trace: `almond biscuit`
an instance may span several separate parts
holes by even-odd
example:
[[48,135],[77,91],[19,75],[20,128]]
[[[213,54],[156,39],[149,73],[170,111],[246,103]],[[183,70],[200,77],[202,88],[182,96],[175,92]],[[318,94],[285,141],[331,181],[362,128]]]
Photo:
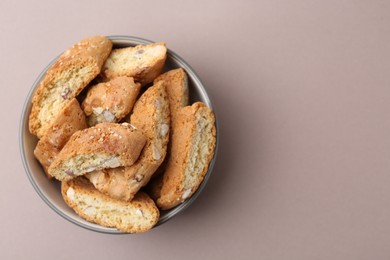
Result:
[[98,224],[102,226],[115,228],[121,231],[131,233],[139,233],[148,231],[156,224],[159,218],[159,211],[154,203],[147,194],[141,192],[137,193],[131,202],[126,202],[115,199],[101,193],[93,187],[93,186],[89,181],[82,177],[78,177],[69,181],[63,181],[61,187],[62,196],[69,207],[70,207],[80,216],[88,221]]
[[100,72],[102,66],[111,51],[112,46],[112,42],[104,36],[94,36],[83,40],[72,47],[61,55],[46,73],[33,96],[32,103],[32,108],[29,119],[29,131],[40,139],[51,126],[53,122],[62,109],[86,87],[88,83],[92,81]]
[[106,79],[111,79],[120,76],[126,76],[133,77],[135,81],[145,85],[153,81],[161,72],[164,66],[167,55],[167,49],[164,42],[155,43],[146,45],[140,45],[133,47],[122,48],[113,50],[107,59],[102,69],[102,76]]
[[215,118],[211,109],[207,107],[204,103],[196,102],[192,106],[188,106],[181,109],[178,114],[175,123],[172,128],[172,148],[168,160],[166,169],[163,176],[163,180],[160,197],[157,201],[157,205],[164,210],[172,208],[192,196],[199,186],[203,179],[208,169],[209,164],[214,154],[216,143],[216,137]]
[[83,175],[90,172],[107,168],[114,168],[122,166],[130,166],[137,160],[146,142],[146,137],[141,131],[136,129],[128,123],[119,124],[115,123],[102,123],[93,127],[78,131],[72,135],[70,139],[63,148],[49,168],[47,172],[60,181],[72,179],[77,176]]
[[140,90],[141,86],[139,83],[134,83],[133,77],[126,77],[124,76],[115,78],[109,81],[92,86],[88,91],[87,95],[82,104],[83,111],[85,112],[89,126],[93,126],[99,123],[106,122],[118,122],[126,116],[132,109]]
[[78,101],[74,98],[68,103],[53,122],[52,126],[48,129],[46,133],[38,142],[34,152],[35,157],[38,159],[48,177],[50,178],[52,177],[48,172],[48,168],[53,161],[54,161],[58,154],[70,138],[76,131],[81,130],[87,128],[87,125],[85,116],[79,105]]

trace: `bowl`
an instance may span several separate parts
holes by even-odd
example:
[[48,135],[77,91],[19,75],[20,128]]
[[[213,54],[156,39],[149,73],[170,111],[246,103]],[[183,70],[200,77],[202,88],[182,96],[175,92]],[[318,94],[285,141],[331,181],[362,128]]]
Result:
[[[39,163],[35,158],[33,152],[38,140],[34,135],[30,134],[28,124],[29,116],[32,106],[32,97],[35,91],[46,72],[58,57],[57,57],[41,72],[33,84],[24,104],[21,117],[19,135],[19,146],[22,160],[27,176],[35,190],[41,198],[51,209],[70,222],[86,229],[98,232],[112,234],[128,234],[113,228],[107,228],[87,221],[78,216],[64,201],[61,195],[60,188],[60,182],[48,179]],[[200,79],[193,69],[182,58],[172,51],[168,49],[167,58],[164,71],[181,67],[187,72],[188,78],[190,98],[190,104],[196,101],[202,101],[215,112],[214,107]],[[154,226],[156,227],[166,222],[182,212],[195,201],[198,196],[205,186],[212,172],[218,149],[218,126],[216,117],[216,126],[217,134],[216,147],[214,156],[210,163],[209,168],[201,185],[191,198],[185,201],[172,209],[164,211],[160,211],[160,217],[158,223]],[[151,41],[137,37],[127,36],[107,36],[113,43],[115,48],[125,47],[151,43]]]

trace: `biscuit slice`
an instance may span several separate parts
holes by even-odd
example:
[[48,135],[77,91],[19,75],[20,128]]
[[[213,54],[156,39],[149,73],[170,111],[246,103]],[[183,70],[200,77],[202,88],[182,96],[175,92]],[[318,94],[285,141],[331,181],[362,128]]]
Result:
[[59,114],[54,121],[51,127],[47,131],[47,132],[38,142],[36,147],[34,151],[35,156],[41,164],[45,172],[49,178],[53,178],[48,172],[48,168],[55,159],[58,154],[70,138],[76,131],[81,130],[87,128],[87,125],[85,116],[79,105],[78,101],[74,98],[69,102]]
[[124,77],[115,78],[105,83],[100,83],[96,85],[92,86],[82,104],[83,110],[87,116],[88,125],[93,126],[99,123],[106,122],[118,122],[126,116],[130,112],[133,107],[140,90],[141,86],[139,83],[134,83],[133,77]]
[[146,45],[140,45],[133,47],[122,48],[113,50],[103,66],[102,73],[103,78],[110,79],[120,76],[125,76],[134,77],[135,81],[145,85],[153,81],[162,71],[167,55],[167,49],[164,42],[155,43]]
[[61,181],[71,179],[77,176],[84,175],[85,173],[106,168],[114,168],[122,166],[130,166],[137,160],[146,142],[146,137],[141,131],[136,129],[128,123],[119,124],[113,123],[102,123],[93,127],[78,131],[72,135],[70,139],[63,148],[48,169],[49,174]]
[[112,198],[97,191],[89,181],[82,177],[79,177],[66,182],[62,182],[61,189],[62,195],[66,204],[70,207],[80,216],[88,221],[98,224],[102,226],[115,228],[121,231],[131,233],[139,233],[148,231],[158,222],[159,216],[159,211],[154,203],[146,193],[138,192],[131,202],[125,202]]
[[147,89],[135,104],[130,120],[132,124],[143,132],[148,139],[144,148],[139,158],[136,163],[129,167],[124,167],[93,172],[87,175],[90,180],[98,190],[115,198],[127,201],[132,199],[139,189],[147,184],[153,174],[165,158],[169,136],[169,102],[162,82],[158,82],[153,86]]
[[192,196],[199,186],[203,179],[208,169],[209,164],[214,154],[216,143],[215,117],[211,109],[201,102],[195,102],[192,106],[188,106],[181,109],[172,128],[172,149],[168,160],[167,167],[164,173],[160,197],[157,201],[157,205],[164,210],[172,208]]
[[[181,108],[187,106],[189,99],[189,95],[188,80],[186,72],[181,68],[171,70],[157,77],[154,81],[154,83],[162,81],[166,89],[169,101],[170,113],[170,118],[171,126],[173,126],[176,120],[177,115]],[[160,194],[159,190],[162,186],[162,178],[156,178],[159,176],[165,171],[166,166],[169,156],[171,148],[172,142],[168,143],[167,155],[164,161],[156,171],[154,175],[147,188],[149,195],[154,194]],[[160,196],[154,195],[156,196],[150,196],[154,199]],[[170,133],[170,139],[172,139],[172,130]]]
[[32,109],[29,120],[29,131],[40,139],[51,126],[53,122],[62,109],[86,87],[88,83],[94,79],[100,72],[102,66],[111,51],[112,46],[112,42],[104,36],[95,36],[85,39],[78,43],[62,54],[46,73],[39,85],[32,99]]

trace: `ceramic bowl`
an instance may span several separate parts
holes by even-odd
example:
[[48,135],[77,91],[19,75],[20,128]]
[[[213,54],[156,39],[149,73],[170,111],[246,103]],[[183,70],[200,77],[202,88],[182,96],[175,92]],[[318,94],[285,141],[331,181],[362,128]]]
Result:
[[[58,56],[43,70],[33,84],[25,102],[21,116],[19,140],[20,151],[26,174],[35,190],[45,203],[54,211],[67,220],[81,227],[94,231],[113,234],[125,234],[117,229],[104,227],[87,221],[78,216],[72,209],[68,207],[61,196],[60,187],[60,182],[48,179],[39,163],[35,158],[33,152],[37,142],[37,138],[29,133],[28,124],[28,120],[32,105],[32,96],[49,67],[54,63]],[[168,50],[168,53],[164,71],[181,67],[187,72],[189,85],[190,100],[190,104],[196,101],[202,101],[209,107],[215,111],[214,107],[201,81],[197,75],[187,62],[171,50]],[[218,126],[216,117],[217,137],[217,145],[213,159],[210,163],[208,171],[203,181],[198,189],[191,198],[171,210],[161,211],[161,215],[159,220],[155,227],[164,223],[185,210],[197,197],[205,186],[212,172],[218,150]],[[128,36],[108,36],[112,41],[115,48],[125,47],[151,43],[151,41],[136,37]]]

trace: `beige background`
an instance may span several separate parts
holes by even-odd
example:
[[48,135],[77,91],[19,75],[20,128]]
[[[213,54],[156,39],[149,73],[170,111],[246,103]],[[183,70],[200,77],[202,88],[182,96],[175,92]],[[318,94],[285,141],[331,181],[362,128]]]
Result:
[[[1,0],[0,5],[0,68],[1,74],[0,117],[2,121],[0,140],[2,184],[0,190],[0,259],[115,259],[287,259],[390,259],[390,1],[312,1],[271,0],[267,1],[33,1],[15,1]],[[138,235],[104,235],[79,228],[58,216],[37,195],[25,175],[18,152],[18,129],[22,105],[33,81],[50,60],[77,40],[94,34],[139,36],[156,41],[163,40],[194,67],[203,80],[216,105],[221,130],[219,155],[213,176],[198,200],[181,215],[149,233]]]

